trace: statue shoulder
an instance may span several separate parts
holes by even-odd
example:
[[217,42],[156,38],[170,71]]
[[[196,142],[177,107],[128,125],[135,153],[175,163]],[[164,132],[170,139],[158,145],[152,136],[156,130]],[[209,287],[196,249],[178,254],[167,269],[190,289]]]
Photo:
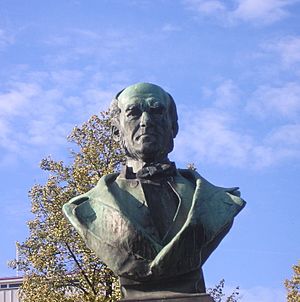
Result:
[[68,217],[73,214],[73,210],[79,206],[85,203],[89,202],[95,198],[99,198],[99,196],[104,196],[107,194],[108,188],[115,180],[118,177],[119,173],[111,173],[113,174],[109,174],[102,176],[95,187],[83,194],[76,196],[71,199],[63,206],[63,210],[67,217]]
[[213,189],[215,186],[203,177],[197,172],[195,170],[187,169],[177,169],[178,174],[186,180],[193,184],[195,186],[201,184],[201,186],[210,187]]
[[87,194],[91,197],[107,191],[107,190],[114,182],[119,175],[119,173],[113,173],[102,176],[101,178],[100,178],[96,186],[92,189],[85,194]]
[[63,206],[63,212],[68,219],[72,224],[79,232],[80,234],[84,234],[84,231],[87,226],[96,219],[96,213],[98,206],[104,206],[114,207],[112,199],[110,198],[109,187],[114,181],[119,174],[117,173],[113,173],[101,177],[96,186],[87,192],[83,194],[74,197],[65,204]]
[[201,183],[201,186],[205,186],[208,190],[217,191],[222,191],[230,194],[234,196],[238,197],[242,196],[239,190],[239,187],[223,187],[217,186],[213,184],[203,177],[197,172],[193,170],[189,169],[178,169],[178,173],[183,177],[193,183],[199,182],[197,184]]
[[193,183],[195,183],[197,179],[202,178],[197,172],[190,169],[177,169],[178,174],[187,180]]

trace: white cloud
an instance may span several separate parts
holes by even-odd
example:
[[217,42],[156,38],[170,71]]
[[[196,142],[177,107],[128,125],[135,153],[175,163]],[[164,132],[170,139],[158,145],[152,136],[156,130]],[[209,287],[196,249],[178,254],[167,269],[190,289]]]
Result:
[[285,161],[285,160],[298,159],[300,158],[300,150],[299,146],[295,146],[291,147],[287,146],[283,140],[283,145],[278,145],[268,144],[268,142],[264,142],[260,145],[253,146],[250,155],[249,153],[250,159],[250,163],[252,163],[254,168],[260,169],[281,163]]
[[67,63],[76,60],[80,60],[84,57],[86,58],[91,57],[95,60],[101,59],[106,61],[107,60],[114,57],[117,53],[121,51],[123,55],[133,50],[134,48],[134,42],[137,41],[137,33],[134,35],[129,35],[121,31],[107,30],[99,32],[95,31],[76,28],[72,28],[54,36],[53,36],[45,41],[47,45],[56,49],[59,48],[55,55],[50,55],[45,59],[50,63]]
[[188,8],[194,9],[199,12],[202,13],[209,15],[211,14],[215,14],[221,11],[227,11],[227,10],[226,6],[221,2],[223,1],[211,0],[185,0],[187,1],[183,1],[190,7]]
[[[297,120],[300,105],[299,101],[300,87],[289,84],[282,89],[259,89],[256,94],[256,103],[251,103],[252,109],[250,104],[247,112],[241,104],[238,88],[232,80],[226,80],[213,89],[207,87],[203,89],[205,99],[210,99],[210,103],[204,108],[179,108],[179,121],[180,129],[179,134],[175,141],[175,157],[183,163],[188,162],[203,162],[216,163],[221,165],[259,169],[278,164],[286,160],[300,158],[300,125]],[[271,124],[268,131],[260,131],[259,127],[251,129],[247,128],[247,123],[243,123],[243,119],[248,117],[249,111],[253,121],[266,116],[279,118],[282,123],[278,125]],[[297,96],[297,102],[293,99]],[[264,102],[266,97],[268,101]]]
[[226,1],[214,0],[210,1],[206,0],[185,0],[184,2],[188,8],[193,10],[200,14],[215,17],[224,21],[228,24],[233,24],[238,21],[249,22],[257,25],[257,23],[264,24],[272,23],[283,18],[289,14],[288,7],[299,1],[295,0],[242,0]]
[[[30,66],[17,66],[15,70],[7,75],[2,83],[0,94],[0,145],[2,156],[6,161],[1,160],[1,164],[13,161],[13,156],[25,159],[44,156],[46,154],[59,152],[60,148],[66,144],[66,137],[74,126],[87,120],[92,114],[96,114],[107,107],[115,93],[127,85],[130,80],[130,75],[127,71],[120,67],[120,63],[124,62],[126,51],[131,51],[136,41],[136,35],[128,36],[127,32],[110,30],[100,31],[94,31],[78,29],[69,29],[61,32],[46,41],[49,50],[45,62],[45,70],[30,69]],[[117,71],[110,71],[109,76],[103,72],[103,65],[118,66]],[[68,63],[75,61],[80,60],[80,69],[68,67]],[[2,41],[6,41],[7,34],[0,30],[0,46]],[[118,59],[117,51],[123,54]],[[176,29],[168,27],[169,31]],[[81,62],[85,62],[84,67]]]
[[172,24],[168,23],[166,24],[164,24],[162,28],[162,31],[167,32],[177,32],[181,30],[181,28],[177,25]]
[[227,166],[252,168],[259,169],[278,164],[285,160],[290,159],[300,158],[300,145],[299,141],[300,129],[300,124],[286,125],[275,128],[265,136],[249,134],[245,130],[239,126],[238,120],[235,120],[230,113],[217,109],[205,109],[201,110],[192,108],[185,109],[181,108],[179,136],[175,139],[175,157],[183,163],[194,162],[194,163],[205,162]]
[[283,64],[288,67],[292,66],[295,64],[300,62],[300,36],[290,36],[282,38],[276,40],[270,41],[261,46],[265,50],[277,53],[280,57]]
[[240,102],[240,93],[239,89],[231,79],[227,79],[229,80],[224,80],[220,82],[217,87],[212,88],[208,87],[202,87],[201,89],[202,95],[202,99],[205,101],[210,100],[213,104],[215,106],[220,108],[224,108],[226,109],[238,106]]
[[219,84],[216,88],[212,96],[214,99],[214,105],[221,108],[229,108],[236,107],[240,102],[239,96],[240,92],[239,89],[232,80],[225,80]]
[[107,109],[112,99],[116,92],[116,90],[111,90],[101,89],[94,87],[96,88],[92,88],[86,89],[83,93],[83,99],[88,100],[89,100],[88,103],[87,103],[83,105],[87,108],[85,109],[92,114],[93,113],[97,113],[101,110],[103,110]]
[[300,84],[292,82],[278,87],[264,86],[259,87],[254,93],[251,99],[248,103],[247,108],[251,113],[257,116],[265,118],[270,117],[297,118],[300,112]]
[[213,109],[193,110],[191,108],[180,110],[180,130],[178,138],[176,140],[176,156],[183,160],[188,158],[190,162],[205,161],[232,166],[241,166],[247,164],[249,155],[253,146],[253,140],[250,136],[241,133],[234,128],[234,121],[231,115],[220,110]]
[[56,84],[64,87],[65,88],[71,86],[76,87],[80,81],[83,77],[83,72],[78,70],[70,69],[64,69],[60,70],[52,71],[50,74],[52,78],[52,79]]
[[[277,128],[273,128],[265,136],[256,135],[245,126],[241,126],[240,117],[248,113],[243,111],[242,100],[239,89],[235,83],[229,79],[218,83],[214,88],[207,87],[203,89],[204,94],[203,98],[207,100],[205,109],[193,108],[179,108],[180,126],[179,135],[175,142],[177,159],[193,162],[206,161],[212,163],[229,166],[261,168],[276,164],[286,159],[300,157],[300,147],[298,143],[300,128],[296,120],[296,113],[300,110],[298,101],[288,101],[289,111],[281,102],[288,93],[298,100],[297,95],[300,95],[300,87],[294,83],[279,88],[261,87],[255,94],[255,108],[263,118],[272,109],[272,114],[283,115],[290,119],[295,118]],[[28,82],[16,82],[0,95],[0,147],[8,152],[16,154],[22,158],[33,156],[43,156],[50,153],[55,153],[58,148],[66,145],[66,136],[75,124],[79,124],[92,115],[107,107],[115,93],[128,84],[128,77],[127,73],[112,75],[105,85],[107,75],[100,73],[96,74],[90,70],[88,74],[77,70],[64,69],[48,72],[29,72],[25,70],[21,77],[28,79]],[[263,102],[265,95],[280,98],[271,104]],[[257,118],[256,111],[247,111],[252,113]],[[80,87],[80,90],[74,89],[74,85]],[[2,151],[3,157],[9,158]]]
[[295,146],[299,148],[300,150],[300,124],[287,124],[277,128],[277,129],[270,134],[267,138],[268,143],[272,144],[273,145],[284,145],[288,148]]
[[[44,71],[25,71],[12,80],[8,79],[7,83],[2,84],[7,87],[6,91],[0,92],[0,146],[2,157],[0,163],[2,166],[8,163],[12,163],[16,158],[24,159],[35,158],[40,158],[50,153],[54,154],[67,144],[66,137],[74,126],[87,120],[92,114],[96,114],[107,108],[115,92],[123,88],[122,79],[119,75],[114,77],[113,73],[110,74],[109,85],[104,81],[107,80],[107,75],[94,74],[91,69],[85,73],[78,70],[60,69],[62,70]],[[27,79],[27,83],[16,80],[19,78]]]
[[8,134],[9,130],[9,128],[6,121],[0,118],[0,145],[2,145]]
[[[11,152],[19,156],[25,156],[31,153],[31,146],[35,145],[37,146],[51,142],[55,145],[56,137],[60,137],[61,132],[55,137],[55,121],[58,121],[61,111],[60,103],[62,94],[58,90],[52,89],[45,89],[40,84],[31,82],[18,82],[10,86],[9,92],[0,94],[0,115],[2,123],[6,126],[5,131],[1,136],[0,147],[7,152]],[[38,122],[38,127],[35,126]],[[39,135],[39,141],[37,138]]]
[[40,92],[39,89],[38,85],[30,83],[24,83],[20,82],[18,83],[14,83],[11,88],[9,92],[4,93],[0,94],[0,116],[7,115],[13,115],[20,114],[22,111],[25,105],[29,102],[32,97],[36,95]]
[[287,15],[288,15],[287,7],[297,2],[293,0],[263,0],[265,1],[257,0],[238,0],[238,4],[236,9],[232,13],[234,18],[240,19],[244,21],[258,21],[264,23],[271,23],[281,19]]
[[257,159],[257,162],[261,161],[262,166],[268,166],[286,159],[291,159],[300,158],[300,139],[299,141],[300,133],[300,124],[286,124],[273,129],[263,140],[263,145],[259,146],[254,149],[254,153]]
[[1,29],[0,30],[0,50],[5,48],[10,45],[13,44],[14,40],[13,36],[7,33],[5,30]]

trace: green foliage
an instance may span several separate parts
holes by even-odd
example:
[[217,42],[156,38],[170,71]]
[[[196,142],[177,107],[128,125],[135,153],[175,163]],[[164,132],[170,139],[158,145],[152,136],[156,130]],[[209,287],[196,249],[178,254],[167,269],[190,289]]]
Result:
[[300,260],[298,264],[293,266],[293,268],[294,274],[290,280],[286,280],[285,282],[285,286],[287,290],[287,301],[290,302],[300,302]]
[[49,157],[41,160],[41,168],[49,173],[49,177],[45,184],[35,184],[29,193],[32,204],[32,211],[34,218],[28,222],[29,236],[24,243],[18,243],[19,253],[19,262],[12,261],[11,266],[17,266],[24,274],[24,282],[21,288],[20,295],[23,302],[37,301],[42,302],[50,302],[115,301],[120,297],[117,278],[113,274],[86,246],[80,237],[63,215],[61,206],[73,197],[83,193],[95,186],[101,176],[110,173],[115,172],[124,156],[116,143],[111,140],[110,129],[110,118],[108,113],[102,113],[101,117],[93,116],[80,127],[75,127],[67,139],[78,146],[78,151],[71,151],[71,164],[66,164],[62,161],[56,161]]
[[224,289],[225,285],[225,281],[223,278],[215,287],[211,289],[211,288],[207,290],[207,293],[211,295],[211,296],[214,300],[214,302],[237,302],[239,299],[240,301],[239,287],[236,287],[232,293],[227,297],[225,297]]

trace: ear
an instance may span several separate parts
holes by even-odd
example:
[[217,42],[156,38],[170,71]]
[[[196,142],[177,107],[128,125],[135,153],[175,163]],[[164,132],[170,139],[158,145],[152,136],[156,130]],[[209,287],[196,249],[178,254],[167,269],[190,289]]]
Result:
[[112,125],[111,128],[112,138],[117,142],[121,141],[120,140],[120,132],[117,126],[116,125]]
[[178,123],[178,117],[177,112],[176,105],[172,96],[168,93],[167,94],[169,98],[170,103],[169,104],[169,110],[168,115],[169,113],[169,118],[171,119],[172,123],[172,137],[175,138],[177,136],[179,128]]
[[174,139],[177,135],[178,133],[178,123],[176,122],[174,122],[172,126],[172,135]]

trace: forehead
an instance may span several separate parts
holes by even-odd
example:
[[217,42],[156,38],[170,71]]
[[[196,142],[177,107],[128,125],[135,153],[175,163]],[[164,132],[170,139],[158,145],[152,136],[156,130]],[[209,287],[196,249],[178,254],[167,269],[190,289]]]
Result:
[[143,106],[141,107],[150,106],[158,106],[156,105],[164,106],[166,109],[169,105],[169,99],[167,95],[162,91],[141,92],[137,91],[133,92],[121,94],[118,98],[118,105],[121,110],[133,106]]

